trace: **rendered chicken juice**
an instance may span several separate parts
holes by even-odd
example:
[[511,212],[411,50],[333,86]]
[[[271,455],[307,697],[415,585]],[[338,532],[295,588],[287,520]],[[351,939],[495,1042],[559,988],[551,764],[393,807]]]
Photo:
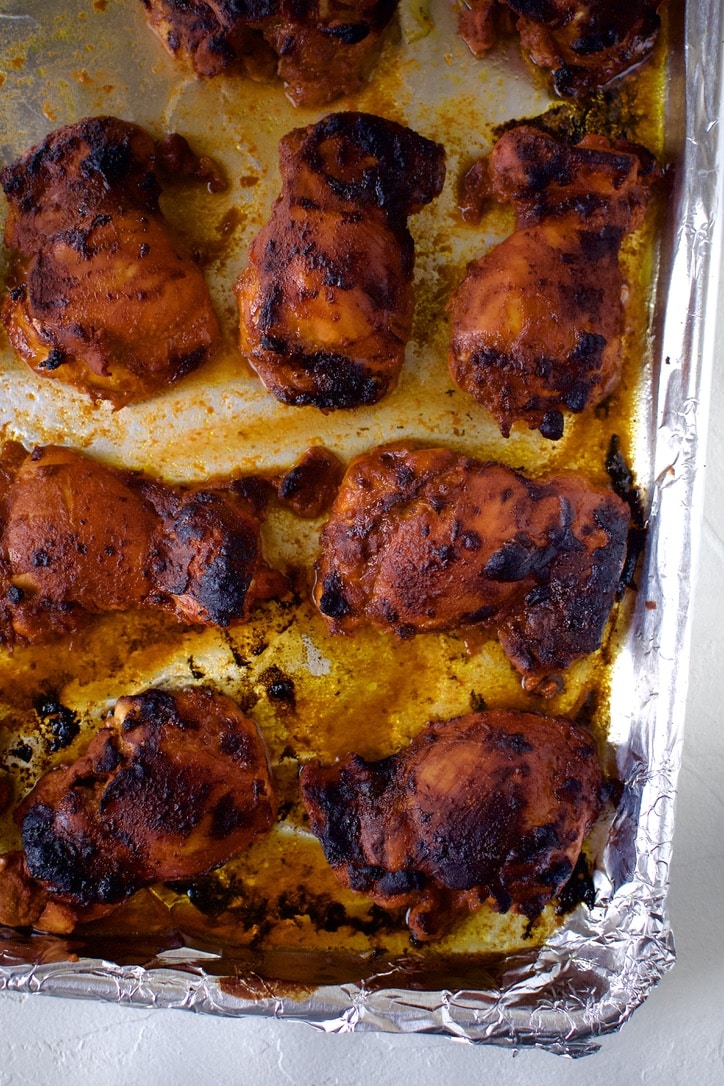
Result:
[[[325,1028],[417,1029],[584,1052],[592,1035],[617,1026],[673,960],[663,900],[666,885],[647,856],[668,841],[683,692],[676,690],[659,646],[686,645],[675,602],[686,589],[692,542],[681,512],[698,486],[698,439],[671,423],[688,391],[707,388],[696,353],[677,338],[685,284],[698,284],[698,306],[682,315],[693,336],[704,337],[706,278],[682,271],[687,233],[679,228],[712,193],[687,187],[693,168],[673,113],[680,87],[681,5],[663,9],[664,27],[652,57],[632,78],[577,104],[553,101],[547,78],[522,59],[517,41],[504,39],[485,60],[474,60],[444,3],[432,5],[432,22],[404,3],[369,86],[331,106],[293,108],[279,83],[256,83],[238,72],[197,80],[165,53],[145,24],[142,5],[30,4],[0,21],[4,166],[56,129],[85,117],[111,114],[144,127],[157,139],[179,131],[199,154],[213,159],[229,182],[223,193],[181,181],[163,190],[160,209],[189,250],[199,254],[220,323],[223,348],[209,361],[162,393],[116,411],[107,403],[31,372],[6,343],[0,365],[0,435],[23,445],[70,445],[119,470],[137,470],[177,486],[288,471],[312,445],[330,449],[346,465],[354,457],[391,442],[447,450],[544,479],[577,470],[598,488],[608,486],[613,447],[634,467],[635,480],[654,514],[644,567],[617,608],[601,650],[574,663],[550,699],[526,692],[496,639],[472,631],[427,631],[411,639],[373,628],[333,634],[311,600],[323,515],[305,521],[273,502],[261,533],[268,564],[285,570],[293,590],[283,598],[256,607],[247,624],[200,631],[159,612],[102,615],[55,644],[0,649],[0,762],[15,795],[0,823],[2,852],[19,846],[11,808],[47,768],[79,758],[120,696],[206,685],[231,698],[255,721],[270,755],[280,819],[266,835],[220,869],[196,879],[158,883],[66,938],[4,931],[0,962],[5,983],[135,1002],[192,1006],[229,1015],[273,1012],[325,1023]],[[592,879],[582,871],[576,886],[585,905],[562,917],[551,904],[534,921],[484,906],[424,949],[412,944],[402,916],[340,885],[311,832],[299,792],[299,768],[356,754],[369,762],[403,751],[429,722],[464,717],[482,709],[546,713],[586,724],[595,736],[604,770],[621,782],[617,813],[584,846]],[[548,114],[547,123],[576,142],[589,133],[641,143],[665,165],[676,158],[681,186],[666,210],[662,191],[641,228],[624,244],[620,261],[629,284],[621,384],[595,411],[568,416],[558,442],[518,425],[503,439],[494,418],[454,383],[445,363],[451,328],[447,306],[469,263],[513,231],[512,215],[491,208],[478,226],[464,223],[458,211],[457,180],[482,155],[489,152],[500,126]],[[384,116],[446,146],[447,180],[440,196],[417,213],[408,226],[416,246],[412,335],[396,387],[377,403],[328,412],[278,402],[239,355],[234,284],[247,266],[248,246],[266,223],[279,190],[278,140],[340,108]],[[688,4],[687,41],[714,4]],[[665,231],[675,209],[677,241],[672,250]],[[665,471],[676,461],[682,465],[672,486]]]

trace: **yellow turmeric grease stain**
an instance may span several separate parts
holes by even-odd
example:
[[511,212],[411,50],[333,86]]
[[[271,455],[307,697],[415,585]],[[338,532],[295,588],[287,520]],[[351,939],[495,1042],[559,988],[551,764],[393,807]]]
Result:
[[[278,85],[259,86],[234,77],[198,82],[175,69],[138,17],[107,9],[108,39],[95,38],[98,68],[93,81],[76,83],[73,102],[58,98],[58,124],[95,112],[118,112],[160,133],[176,129],[221,163],[229,182],[228,193],[211,195],[203,189],[169,189],[163,198],[165,214],[202,258],[224,331],[225,348],[211,365],[151,402],[113,412],[62,386],[30,374],[5,344],[0,365],[0,437],[77,445],[105,460],[180,482],[291,465],[310,444],[324,443],[344,459],[382,442],[403,438],[451,447],[482,459],[497,459],[537,476],[578,469],[599,484],[606,482],[604,460],[613,433],[634,463],[652,372],[649,329],[662,201],[624,251],[629,288],[624,366],[620,386],[601,409],[567,420],[563,439],[554,444],[518,427],[504,442],[486,411],[453,386],[445,361],[448,340],[447,303],[467,264],[511,229],[508,213],[493,214],[477,228],[463,224],[455,208],[459,172],[492,146],[496,125],[542,113],[550,103],[546,79],[520,58],[517,42],[503,42],[489,59],[476,63],[453,33],[446,6],[435,5],[436,30],[411,44],[391,39],[370,89],[339,106],[382,113],[446,144],[449,176],[442,197],[409,223],[417,246],[417,316],[399,387],[380,406],[328,415],[275,403],[236,351],[236,318],[232,287],[279,186],[275,151],[279,137],[292,127],[313,122],[326,111],[293,111]],[[311,973],[320,953],[344,955],[352,978],[384,959],[412,953],[403,917],[382,913],[366,897],[341,889],[307,826],[297,786],[298,768],[314,757],[327,763],[354,751],[367,758],[383,757],[401,748],[428,723],[482,707],[527,709],[575,718],[584,712],[605,751],[612,660],[626,629],[631,593],[615,615],[602,650],[571,668],[562,691],[549,701],[527,695],[494,638],[467,644],[461,635],[425,634],[406,642],[373,630],[333,638],[308,599],[320,526],[273,509],[263,531],[266,553],[271,562],[299,570],[296,597],[258,608],[248,625],[227,631],[187,629],[160,615],[105,615],[65,642],[0,652],[0,767],[11,776],[18,800],[49,767],[78,756],[118,697],[148,688],[206,684],[239,700],[265,736],[279,788],[281,821],[265,839],[193,888],[157,887],[143,892],[84,933],[90,951],[112,937],[180,930],[197,945],[224,951],[229,961],[241,947],[259,952],[302,951]],[[662,152],[667,36],[663,33],[652,62],[597,102],[588,117],[607,120],[602,128]],[[481,909],[423,952],[427,961],[506,953],[542,942],[560,922],[550,907],[529,932],[524,918]],[[80,731],[69,747],[51,753],[52,738],[35,707],[48,694],[77,715]],[[0,820],[0,851],[20,844],[11,809]],[[121,110],[98,89],[111,84],[131,87],[130,105]],[[66,45],[68,70],[79,67],[85,44]],[[112,56],[125,56],[129,69],[109,71]],[[130,33],[142,36],[114,51],[112,46]],[[147,93],[148,81],[158,84],[155,101]]]

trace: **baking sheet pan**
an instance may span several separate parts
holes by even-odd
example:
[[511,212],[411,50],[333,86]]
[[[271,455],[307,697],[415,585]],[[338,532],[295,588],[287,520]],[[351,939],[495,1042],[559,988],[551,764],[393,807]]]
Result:
[[[707,395],[713,352],[713,313],[721,251],[720,200],[721,14],[717,3],[671,7],[671,39],[662,112],[651,119],[651,138],[675,168],[663,228],[645,379],[627,391],[636,472],[652,503],[649,545],[612,677],[609,739],[615,747],[624,796],[595,868],[596,906],[571,914],[540,948],[520,944],[493,962],[479,930],[472,931],[471,951],[436,989],[419,990],[416,974],[393,959],[382,968],[348,969],[347,983],[325,983],[320,961],[313,979],[308,953],[295,947],[233,952],[203,942],[165,949],[149,940],[106,942],[102,960],[81,940],[4,933],[0,946],[0,986],[225,1014],[270,1014],[306,1020],[329,1032],[362,1029],[447,1033],[474,1041],[536,1045],[577,1056],[593,1049],[596,1035],[619,1027],[674,960],[665,902],[684,705],[690,599],[702,498]],[[5,346],[0,374],[0,430],[5,438],[74,444],[107,460],[184,481],[269,466],[289,466],[311,441],[320,441],[346,458],[391,437],[414,437],[517,463],[529,461],[554,470],[580,456],[582,438],[576,429],[559,444],[521,433],[505,447],[485,411],[453,398],[439,364],[442,332],[433,318],[449,285],[445,268],[458,268],[507,229],[502,220],[485,239],[461,227],[454,208],[454,179],[462,165],[489,147],[495,124],[543,112],[551,102],[547,86],[520,58],[516,44],[502,45],[489,60],[475,63],[454,35],[447,5],[432,4],[432,33],[402,4],[402,37],[388,43],[378,82],[347,106],[385,113],[447,143],[449,180],[438,207],[425,211],[413,229],[418,246],[418,321],[400,387],[387,402],[354,415],[281,409],[240,365],[234,348],[231,286],[279,184],[274,162],[279,135],[324,113],[292,108],[279,87],[241,85],[238,78],[200,82],[182,75],[147,31],[139,4],[29,2],[0,5],[2,160],[8,162],[54,127],[92,113],[113,113],[146,125],[156,133],[180,130],[200,152],[213,154],[234,182],[225,196],[190,193],[166,207],[177,226],[202,221],[212,293],[227,330],[227,347],[216,362],[156,400],[115,414],[103,404],[90,408],[80,395],[32,376]],[[313,555],[314,531],[301,538],[287,521],[276,531],[281,557]],[[110,683],[77,687],[77,696],[102,704]],[[186,678],[169,656],[156,671],[167,683]],[[515,703],[521,692],[503,681],[496,696]],[[142,680],[124,663],[112,681]]]

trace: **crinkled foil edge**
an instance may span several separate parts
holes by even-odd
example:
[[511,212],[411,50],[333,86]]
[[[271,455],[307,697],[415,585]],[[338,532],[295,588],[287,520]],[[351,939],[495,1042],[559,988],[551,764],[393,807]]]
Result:
[[616,708],[615,734],[625,736],[617,755],[624,792],[597,877],[598,904],[590,911],[578,910],[537,954],[514,959],[494,990],[421,992],[384,987],[384,975],[366,984],[323,987],[304,999],[275,995],[262,978],[244,975],[246,999],[231,994],[203,966],[215,957],[190,949],[166,952],[144,968],[88,959],[27,964],[8,942],[0,943],[0,989],[187,1010],[233,1017],[252,1015],[301,1020],[324,1032],[376,1031],[445,1034],[476,1043],[537,1047],[568,1056],[582,1056],[597,1050],[597,1038],[620,1027],[674,963],[674,945],[666,907],[677,773],[680,768],[693,593],[703,501],[707,416],[714,347],[717,288],[722,256],[722,47],[724,20],[719,0],[694,0],[686,5],[684,52],[684,135],[667,216],[669,228],[658,306],[663,315],[656,336],[657,378],[652,396],[648,439],[653,452],[649,543],[627,646],[628,706]]

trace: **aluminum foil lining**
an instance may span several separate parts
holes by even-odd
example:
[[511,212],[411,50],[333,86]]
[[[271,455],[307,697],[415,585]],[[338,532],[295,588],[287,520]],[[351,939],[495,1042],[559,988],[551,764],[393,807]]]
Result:
[[[684,109],[684,117],[670,117],[671,130],[686,136],[675,152],[677,167],[666,220],[668,233],[658,290],[654,380],[644,442],[652,450],[650,488],[652,501],[650,534],[634,614],[617,669],[612,710],[623,796],[596,874],[597,906],[575,912],[541,950],[510,959],[494,988],[427,992],[385,987],[384,974],[369,982],[286,993],[253,974],[245,975],[243,996],[214,976],[215,955],[188,948],[164,952],[142,968],[83,958],[75,960],[63,940],[39,939],[31,944],[6,932],[0,936],[0,989],[89,998],[231,1016],[258,1015],[303,1020],[326,1032],[376,1031],[445,1034],[473,1042],[513,1046],[531,1045],[575,1057],[596,1050],[597,1037],[620,1027],[675,961],[666,901],[673,832],[676,779],[680,764],[691,622],[688,605],[693,592],[703,500],[703,474],[709,386],[714,353],[714,318],[722,250],[722,49],[724,18],[719,0],[691,0],[686,5],[681,95],[669,90],[670,106]],[[0,37],[13,20],[18,14],[0,15]]]

